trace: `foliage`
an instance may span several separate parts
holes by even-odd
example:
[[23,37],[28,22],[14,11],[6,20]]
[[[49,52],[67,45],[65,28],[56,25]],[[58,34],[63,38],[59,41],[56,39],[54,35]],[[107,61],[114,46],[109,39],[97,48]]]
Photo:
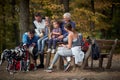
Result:
[[51,0],[31,0],[30,9],[31,13],[40,12],[44,15],[42,16],[48,16],[52,19],[61,18],[62,14],[64,11],[63,5],[59,4],[55,4],[54,2],[51,2]]
[[[101,38],[102,35],[104,39],[105,38],[120,38],[120,23],[119,25],[120,19],[120,15],[119,17],[120,11],[120,4],[119,0],[93,0],[95,4],[94,3],[95,11],[95,15],[92,11],[91,6],[91,0],[70,0],[70,12],[72,16],[72,20],[75,21],[77,29],[80,32],[86,37],[92,34],[97,38]],[[20,0],[4,0],[5,1],[0,0],[0,53],[3,49],[8,48],[12,48],[18,45],[19,41],[20,41],[19,38],[19,4]],[[52,19],[62,19],[62,15],[63,15],[65,10],[63,4],[59,3],[60,0],[30,0],[30,6],[29,4],[30,10],[30,21],[32,26],[33,16],[35,12],[41,12],[43,16],[43,17],[48,16]],[[91,22],[93,22],[95,23],[95,27],[92,28],[94,28],[92,32],[91,27]],[[15,4],[13,4],[14,2],[15,1]]]
[[10,49],[8,48],[14,48],[17,44],[18,41],[19,43],[19,37],[16,36],[20,36],[14,32],[17,31],[18,31],[18,24],[17,26],[18,22],[18,15],[15,10],[14,12],[13,9],[14,6],[15,8],[15,5],[13,6],[12,3],[13,0],[3,0],[5,1],[0,1],[0,53],[6,48]]

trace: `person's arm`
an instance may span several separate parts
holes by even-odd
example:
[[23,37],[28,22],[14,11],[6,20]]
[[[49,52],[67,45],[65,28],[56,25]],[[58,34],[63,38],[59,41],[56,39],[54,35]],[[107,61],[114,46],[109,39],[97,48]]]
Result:
[[40,35],[40,31],[37,29],[35,29],[35,32],[38,34],[36,35]]
[[61,35],[62,32],[60,28],[59,27],[59,31],[58,32],[54,32],[53,30],[52,34],[59,35]]
[[68,37],[68,45],[66,45],[68,49],[69,47],[69,50],[72,46],[72,44],[73,38],[71,34],[69,34]]
[[36,27],[33,21],[33,28],[36,29]]
[[44,37],[48,37],[49,33],[47,26],[45,29],[45,33]]
[[24,33],[22,37],[22,39],[23,45],[27,45],[27,33]]
[[32,38],[32,42],[31,46],[35,47],[37,44],[37,42],[39,38],[39,36],[35,35],[34,36],[33,40]]
[[35,27],[35,31],[37,35],[40,35],[40,32],[37,27],[38,25],[37,21],[35,21],[33,22]]
[[75,29],[75,26],[76,28],[75,22],[72,22],[71,24],[73,29]]
[[71,34],[69,34],[68,37],[68,44],[66,45],[62,44],[62,46],[70,49],[72,46],[72,41],[73,39]]
[[61,33],[59,32],[52,32],[53,35],[61,35]]
[[63,38],[67,37],[68,35],[68,33],[64,33],[66,34],[63,34]]

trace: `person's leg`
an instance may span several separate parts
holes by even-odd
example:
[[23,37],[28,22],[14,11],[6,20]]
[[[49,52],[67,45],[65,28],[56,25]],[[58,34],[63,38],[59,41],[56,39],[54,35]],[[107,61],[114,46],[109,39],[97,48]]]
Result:
[[48,44],[48,48],[51,48],[52,43],[53,39],[49,39]]
[[48,39],[48,37],[47,37],[43,39],[42,42],[41,53],[43,53],[45,47],[45,43]]
[[56,38],[54,39],[53,40],[53,49],[56,49],[57,42],[61,41]]
[[72,56],[72,52],[71,49],[63,48],[63,50],[61,50],[61,49],[57,51],[50,66],[50,68],[53,68],[53,66],[57,61],[59,57],[60,56],[64,56],[64,57],[68,56]]
[[47,53],[51,52],[51,48],[53,39],[49,39],[48,44],[48,48]]
[[41,38],[37,41],[38,47],[38,51],[41,51],[41,42],[43,38]]
[[38,49],[37,47],[34,47],[33,52],[33,57],[35,69],[34,67],[35,71],[37,66],[37,62],[36,59],[37,61],[37,56],[36,56]]
[[57,44],[56,43],[60,40],[54,39],[53,38],[52,46],[53,44],[53,48],[51,53],[55,53],[56,46]]
[[44,53],[42,54],[40,54],[40,64],[39,68],[44,68]]
[[46,38],[42,40],[41,52],[40,57],[40,63],[39,68],[44,68],[44,54],[43,50],[44,52],[45,41],[49,38]]

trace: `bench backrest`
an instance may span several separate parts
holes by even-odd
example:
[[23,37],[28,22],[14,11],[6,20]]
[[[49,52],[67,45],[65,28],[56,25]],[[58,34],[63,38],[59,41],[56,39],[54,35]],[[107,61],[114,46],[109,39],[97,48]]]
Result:
[[96,41],[99,46],[101,53],[104,53],[109,54],[114,51],[115,48],[117,43],[117,39],[115,40],[110,40],[98,39],[100,40],[96,40]]

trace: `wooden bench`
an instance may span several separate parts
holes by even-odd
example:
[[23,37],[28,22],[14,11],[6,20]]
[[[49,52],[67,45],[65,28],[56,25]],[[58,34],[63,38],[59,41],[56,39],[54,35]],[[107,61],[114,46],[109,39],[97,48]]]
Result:
[[[84,69],[88,64],[88,59],[90,55],[91,49],[91,45],[90,43],[88,50],[85,54],[86,54],[85,57],[83,64],[83,65],[80,67]],[[58,61],[57,68],[59,70],[63,70],[64,68],[64,62],[62,57],[60,57]],[[49,66],[51,57],[51,53],[47,53],[46,58],[46,68]],[[58,42],[58,46],[60,44],[65,44],[62,42]]]
[[[112,59],[115,48],[117,44],[118,39],[117,41],[117,39],[113,40],[112,40],[98,39],[100,40],[96,40],[96,41],[98,44],[100,48],[100,52],[101,50],[100,54],[99,63],[99,67],[102,68],[103,60],[104,58],[108,58],[108,60],[106,68],[109,69],[110,69],[112,63]],[[92,44],[90,44],[88,49],[86,53],[85,54],[84,60],[81,66],[82,69],[86,69],[84,68],[88,67],[88,60],[91,56],[91,52]],[[60,63],[56,66],[58,66],[57,69],[62,70],[63,70],[64,66],[64,62],[62,57],[60,57],[59,62]],[[46,60],[46,67],[48,67],[50,62],[51,54],[52,53],[47,53]],[[91,69],[93,66],[93,59],[91,59]],[[94,42],[93,39],[92,41]],[[120,44],[120,41],[119,42]]]
[[[112,59],[115,48],[117,44],[118,39],[117,41],[117,39],[113,40],[110,40],[101,39],[97,40],[93,40],[92,43],[93,41],[92,45],[94,42],[95,41],[96,41],[99,47],[100,51],[100,58],[98,59],[99,61],[99,68],[102,68],[103,66],[103,60],[104,58],[108,58],[107,63],[106,69],[110,69],[110,68],[112,64]],[[93,60],[91,57],[91,68],[93,68]],[[92,55],[92,52],[91,53]]]

